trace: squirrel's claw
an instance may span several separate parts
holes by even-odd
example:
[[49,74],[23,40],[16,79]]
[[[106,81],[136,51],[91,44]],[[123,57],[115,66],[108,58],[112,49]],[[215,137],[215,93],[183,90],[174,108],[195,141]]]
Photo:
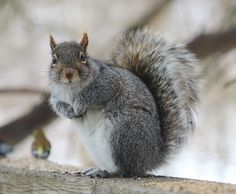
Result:
[[86,169],[82,171],[81,170],[81,174],[88,176],[91,178],[109,178],[114,177],[112,173],[109,173],[109,172],[105,170],[101,170],[94,168],[88,168],[90,169]]

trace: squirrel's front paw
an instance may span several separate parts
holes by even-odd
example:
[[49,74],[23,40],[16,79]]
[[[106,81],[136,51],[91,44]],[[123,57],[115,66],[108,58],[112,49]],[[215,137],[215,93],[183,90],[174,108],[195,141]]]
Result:
[[78,117],[83,117],[83,115],[85,115],[87,107],[86,109],[86,106],[81,104],[77,102],[76,101],[73,105],[75,114],[78,116],[76,117],[80,116]]
[[70,118],[68,119],[72,119],[78,116],[75,115],[75,114],[74,110],[72,106],[66,103],[62,102],[58,102],[56,105],[56,108],[59,113],[60,114],[65,117]]

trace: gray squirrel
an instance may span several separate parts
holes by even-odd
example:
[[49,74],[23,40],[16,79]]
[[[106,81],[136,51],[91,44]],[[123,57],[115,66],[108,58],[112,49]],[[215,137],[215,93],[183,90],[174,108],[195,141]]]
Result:
[[194,117],[199,99],[200,68],[195,56],[181,45],[170,43],[160,36],[147,29],[131,30],[118,39],[111,58],[111,62],[106,62],[95,59],[87,54],[88,37],[85,32],[80,43],[72,41],[57,44],[54,38],[50,35],[50,45],[52,53],[52,61],[49,70],[49,82],[51,92],[50,103],[54,111],[59,115],[71,119],[75,122],[84,145],[89,154],[99,169],[90,169],[82,172],[92,177],[119,177],[148,176],[148,172],[159,167],[165,163],[173,153],[177,151],[188,135],[195,127]]

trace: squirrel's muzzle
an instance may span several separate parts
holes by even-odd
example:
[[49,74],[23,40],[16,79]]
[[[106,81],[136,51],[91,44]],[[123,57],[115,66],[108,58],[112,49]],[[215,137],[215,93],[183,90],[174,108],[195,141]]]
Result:
[[64,81],[67,82],[71,83],[71,82],[77,78],[78,78],[78,70],[74,68],[70,67],[66,67],[68,68],[64,68],[62,71],[62,76]]

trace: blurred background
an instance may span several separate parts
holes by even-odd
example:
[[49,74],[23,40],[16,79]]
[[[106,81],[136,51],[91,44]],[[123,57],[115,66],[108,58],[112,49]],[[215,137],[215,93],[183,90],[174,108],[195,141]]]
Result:
[[[171,41],[186,43],[198,55],[203,70],[204,84],[201,93],[202,98],[200,106],[198,128],[178,155],[171,160],[167,165],[155,171],[156,174],[200,179],[225,182],[236,183],[236,40],[236,0],[230,0],[130,0],[118,0],[114,1],[108,0],[99,1],[93,0],[50,0],[33,1],[19,0],[0,0],[0,141],[4,141],[14,146],[14,150],[8,157],[16,159],[20,158],[31,157],[31,146],[33,139],[28,130],[42,126],[53,148],[49,160],[62,164],[78,166],[91,166],[92,163],[81,145],[79,137],[70,120],[61,118],[56,118],[49,113],[34,114],[45,100],[41,93],[48,92],[48,82],[47,71],[50,61],[49,35],[53,34],[56,41],[75,40],[79,41],[83,32],[87,32],[89,37],[88,53],[100,59],[108,59],[115,39],[119,35],[132,27],[139,26],[147,26],[163,34]],[[15,133],[11,131],[14,127]]]

